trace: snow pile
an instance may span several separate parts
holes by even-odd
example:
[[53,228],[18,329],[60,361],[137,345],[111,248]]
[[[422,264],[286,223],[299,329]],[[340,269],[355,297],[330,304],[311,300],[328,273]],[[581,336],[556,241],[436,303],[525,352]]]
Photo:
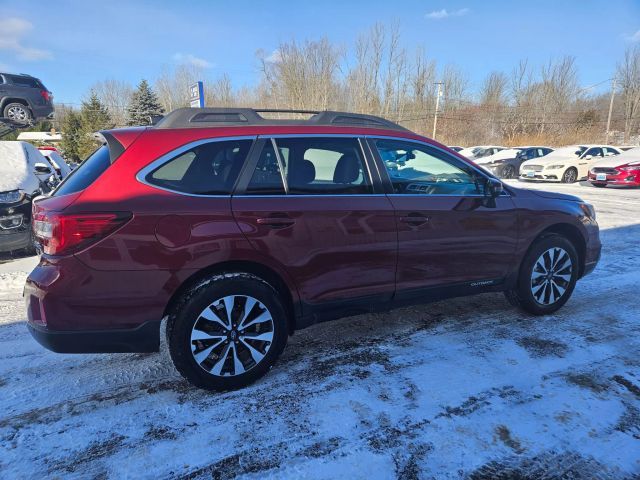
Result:
[[180,378],[163,354],[59,355],[44,350],[27,334],[19,282],[32,259],[0,265],[0,274],[12,284],[4,290],[12,296],[0,300],[0,440],[3,446],[0,464],[2,478],[303,478],[307,479],[442,478],[629,478],[640,473],[640,313],[637,300],[640,265],[637,240],[640,236],[640,190],[603,190],[577,185],[530,185],[577,195],[594,204],[602,227],[603,259],[594,273],[580,281],[572,298],[556,315],[534,318],[512,309],[500,294],[483,295],[328,322],[294,334],[278,365],[264,378],[244,390],[214,394],[195,389]]
[[46,162],[36,148],[26,142],[10,141],[0,141],[0,192],[5,192],[19,189],[30,193],[36,190],[38,185],[38,181],[33,172],[34,165],[38,160],[37,154],[42,162]]

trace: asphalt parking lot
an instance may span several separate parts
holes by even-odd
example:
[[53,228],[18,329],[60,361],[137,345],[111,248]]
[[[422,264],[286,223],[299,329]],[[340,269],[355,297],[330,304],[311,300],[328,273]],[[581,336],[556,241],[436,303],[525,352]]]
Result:
[[640,224],[640,190],[598,189],[584,185],[528,185],[578,195],[595,205],[602,232],[603,258],[594,273],[579,282],[571,301],[555,315],[535,319],[511,308],[501,294],[488,294],[324,323],[295,334],[279,363],[267,376],[245,390],[214,394],[194,389],[174,371],[166,354],[60,355],[45,351],[28,335],[21,295],[23,282],[36,258],[5,261],[0,266],[0,437],[0,478],[135,478],[411,478],[631,478],[640,474]]

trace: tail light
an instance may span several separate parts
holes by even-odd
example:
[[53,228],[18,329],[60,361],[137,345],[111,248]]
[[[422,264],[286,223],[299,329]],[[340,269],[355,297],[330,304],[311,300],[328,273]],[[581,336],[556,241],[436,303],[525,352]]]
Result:
[[52,100],[53,98],[53,94],[50,92],[46,90],[42,90],[41,89],[40,94],[44,100],[48,102]]
[[53,212],[35,212],[33,224],[34,234],[41,244],[45,254],[54,255],[67,255],[78,251],[106,237],[128,222],[132,216],[130,212],[119,212],[80,214],[65,214]]

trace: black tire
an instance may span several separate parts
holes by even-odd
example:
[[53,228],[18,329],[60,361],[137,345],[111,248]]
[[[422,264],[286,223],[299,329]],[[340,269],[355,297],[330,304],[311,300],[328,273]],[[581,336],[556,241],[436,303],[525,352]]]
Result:
[[562,183],[575,183],[578,179],[578,172],[576,168],[572,167],[571,167],[564,172],[562,179]]
[[[227,273],[217,275],[198,284],[179,299],[168,318],[166,334],[171,358],[175,366],[182,376],[195,386],[203,389],[221,391],[237,389],[248,385],[265,375],[274,364],[286,345],[288,336],[287,317],[286,311],[278,294],[273,287],[258,277],[245,273]],[[218,346],[209,353],[204,361],[219,364],[219,360],[224,356],[222,363],[224,369],[230,359],[229,369],[233,368],[233,373],[226,376],[213,374],[196,361],[191,347],[193,343],[202,347],[201,353],[207,349],[196,340],[192,340],[192,332],[197,321],[203,321],[200,315],[216,301],[230,296],[252,297],[269,311],[272,322],[273,339],[263,358],[257,364],[245,344],[238,345],[239,331],[238,338],[229,336],[221,348],[226,349],[216,354]],[[235,365],[231,366],[236,358],[236,353],[244,358],[242,368],[246,368],[245,362],[254,363],[243,373],[237,374]]]
[[502,174],[502,178],[508,179],[512,179],[517,177],[517,173],[515,167],[512,165],[506,165],[503,170]]
[[29,108],[23,104],[14,102],[6,105],[3,110],[3,116],[17,123],[22,124],[29,124],[34,119]]
[[[563,306],[571,296],[577,282],[579,271],[579,257],[573,244],[566,238],[557,234],[548,234],[535,241],[525,256],[521,264],[516,288],[505,292],[505,296],[512,304],[533,315],[545,315],[553,313]],[[534,269],[541,256],[551,249],[560,249],[567,253],[571,262],[570,279],[560,288],[565,288],[564,292],[554,303],[546,304],[537,300],[533,291],[536,287],[532,285],[532,278]],[[545,299],[544,291],[541,298]]]

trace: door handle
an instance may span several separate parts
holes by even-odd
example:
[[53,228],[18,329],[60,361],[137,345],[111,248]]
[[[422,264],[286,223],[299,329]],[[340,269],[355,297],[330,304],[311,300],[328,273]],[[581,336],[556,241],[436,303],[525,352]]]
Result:
[[256,222],[260,225],[264,225],[274,229],[285,228],[294,224],[295,220],[285,216],[268,216],[270,217],[258,218]]
[[412,226],[418,226],[422,225],[426,223],[430,220],[430,217],[417,213],[410,213],[406,216],[400,217],[400,221],[408,224]]

